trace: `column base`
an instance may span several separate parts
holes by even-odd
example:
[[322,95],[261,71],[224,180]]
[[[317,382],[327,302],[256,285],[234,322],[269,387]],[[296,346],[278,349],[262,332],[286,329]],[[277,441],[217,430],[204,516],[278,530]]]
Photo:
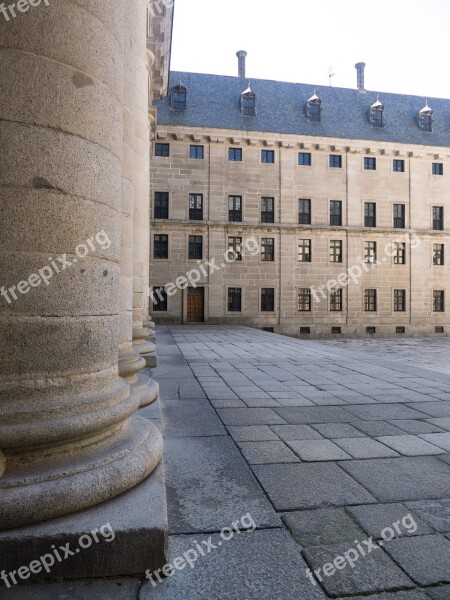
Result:
[[[33,574],[25,581],[16,576],[18,583],[25,584],[31,581],[54,581],[63,579],[75,579],[122,576],[144,577],[147,569],[153,571],[161,568],[167,561],[167,542],[168,530],[165,482],[163,465],[161,463],[151,476],[131,490],[98,506],[61,518],[28,527],[0,532],[0,555],[2,559],[2,568],[9,574],[47,554],[53,555],[52,545],[58,548],[70,543],[69,549],[76,553],[61,562],[56,559],[48,574],[43,568],[41,573]],[[106,536],[97,531],[98,543],[93,539],[90,547],[76,552],[81,535],[92,537],[91,532],[108,524],[112,527],[113,534]],[[0,594],[5,583],[0,579]],[[107,536],[110,540],[114,534],[114,540],[106,542]],[[87,546],[88,537],[82,539]]]
[[144,407],[149,405],[157,399],[159,395],[159,384],[145,374],[141,373],[137,375],[137,381],[131,385],[131,394],[136,397],[140,407]]

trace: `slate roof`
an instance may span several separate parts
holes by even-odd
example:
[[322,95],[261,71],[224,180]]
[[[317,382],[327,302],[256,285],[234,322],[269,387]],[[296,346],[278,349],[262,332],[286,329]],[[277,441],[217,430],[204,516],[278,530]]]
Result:
[[[169,89],[181,82],[188,90],[186,111],[175,110],[170,107],[169,96],[154,103],[158,108],[158,124],[163,125],[214,128],[252,132],[260,132],[392,142],[407,144],[450,147],[450,100],[428,97],[428,104],[433,110],[433,132],[423,132],[419,126],[419,112],[424,106],[426,97],[405,95],[371,91],[361,92],[351,89],[255,79],[241,79],[237,77],[181,72],[170,72]],[[240,97],[250,82],[257,99],[257,116],[241,116]],[[321,100],[323,108],[322,123],[309,122],[306,117],[305,104],[315,91]],[[378,128],[370,126],[370,108],[377,98],[378,94],[385,108],[385,127]]]

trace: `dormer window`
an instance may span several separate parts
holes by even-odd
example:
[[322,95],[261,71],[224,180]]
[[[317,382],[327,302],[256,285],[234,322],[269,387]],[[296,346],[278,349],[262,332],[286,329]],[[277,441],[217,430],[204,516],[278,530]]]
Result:
[[256,116],[256,95],[252,91],[249,83],[248,87],[241,95],[240,101],[241,105],[241,114],[245,116]]
[[171,93],[170,100],[172,108],[178,110],[186,110],[187,102],[187,88],[180,84],[171,88]]
[[319,97],[317,95],[315,90],[314,93],[311,97],[307,102],[306,108],[307,112],[307,119],[312,122],[321,122],[322,116],[322,103]]
[[427,100],[425,107],[420,111],[419,116],[419,120],[420,128],[424,131],[428,132],[432,132],[433,128],[433,122],[434,120],[433,115],[433,111],[428,105]]
[[378,96],[376,101],[371,107],[370,111],[370,115],[371,125],[374,127],[385,127],[384,112],[384,106],[380,100]]

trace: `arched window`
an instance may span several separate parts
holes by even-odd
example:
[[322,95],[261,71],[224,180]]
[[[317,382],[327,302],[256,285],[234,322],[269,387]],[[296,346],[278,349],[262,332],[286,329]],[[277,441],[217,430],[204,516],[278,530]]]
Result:
[[180,84],[171,88],[171,92],[170,99],[171,107],[177,110],[186,110],[187,102],[187,88]]
[[249,83],[248,87],[241,95],[240,101],[241,105],[241,114],[247,116],[256,116],[256,95],[252,91]]
[[378,96],[376,101],[371,107],[370,111],[370,115],[371,125],[374,127],[385,127],[384,112],[384,106],[380,100]]
[[312,122],[321,122],[322,118],[322,104],[321,99],[317,95],[315,90],[313,95],[307,102],[306,108],[307,112],[307,119]]
[[428,132],[432,132],[433,128],[433,122],[434,120],[433,115],[433,111],[428,105],[428,101],[426,101],[425,107],[420,111],[419,116],[419,120],[420,128],[424,131]]

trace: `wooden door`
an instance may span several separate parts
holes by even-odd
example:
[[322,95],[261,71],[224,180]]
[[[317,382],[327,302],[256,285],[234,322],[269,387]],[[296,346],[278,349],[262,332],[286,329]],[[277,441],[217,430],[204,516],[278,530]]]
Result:
[[189,288],[187,294],[187,323],[195,323],[204,322],[204,288]]

